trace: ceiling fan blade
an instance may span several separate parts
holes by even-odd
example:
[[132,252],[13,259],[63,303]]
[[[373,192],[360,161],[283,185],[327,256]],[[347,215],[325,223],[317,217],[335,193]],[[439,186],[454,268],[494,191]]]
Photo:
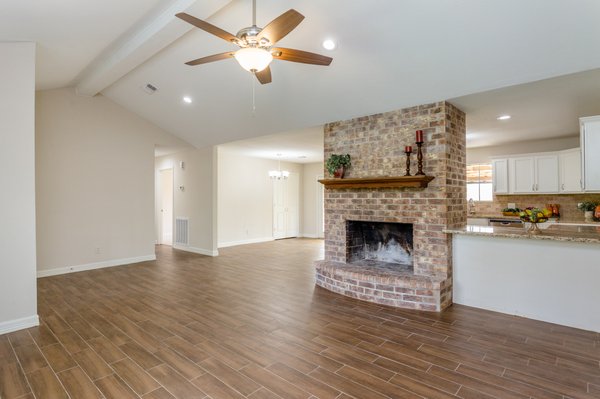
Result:
[[271,51],[274,59],[276,59],[293,62],[310,64],[327,66],[330,65],[333,59],[322,55],[294,49],[282,48],[272,48]]
[[259,72],[256,72],[255,75],[261,84],[267,84],[272,82],[272,79],[270,67],[268,65],[268,67]]
[[192,16],[184,12],[176,14],[175,16],[195,26],[196,27],[230,42],[236,43],[238,39],[236,36],[209,23]]
[[234,57],[234,52],[224,52],[226,53],[215,54],[213,55],[200,58],[190,61],[186,62],[186,65],[194,66],[197,65],[204,64],[217,61]]
[[294,9],[290,9],[269,23],[259,34],[259,39],[264,38],[268,39],[272,45],[283,38],[302,22],[305,17]]

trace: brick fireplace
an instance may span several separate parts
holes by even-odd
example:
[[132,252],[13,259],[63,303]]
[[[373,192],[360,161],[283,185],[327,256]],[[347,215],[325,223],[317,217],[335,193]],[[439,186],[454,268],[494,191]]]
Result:
[[[372,302],[399,307],[435,311],[439,311],[452,304],[452,253],[451,238],[441,231],[447,228],[460,227],[466,223],[465,142],[465,114],[448,102],[439,102],[380,114],[327,124],[325,128],[325,160],[333,153],[350,153],[353,166],[346,172],[346,178],[401,176],[405,173],[404,146],[414,144],[415,130],[423,130],[425,134],[424,152],[424,171],[426,175],[435,177],[426,188],[326,188],[325,193],[325,260],[316,262],[316,284],[337,293]],[[365,243],[358,235],[375,237],[381,240],[381,244]],[[356,253],[360,252],[367,252],[366,260]],[[356,232],[361,221],[360,234]]]

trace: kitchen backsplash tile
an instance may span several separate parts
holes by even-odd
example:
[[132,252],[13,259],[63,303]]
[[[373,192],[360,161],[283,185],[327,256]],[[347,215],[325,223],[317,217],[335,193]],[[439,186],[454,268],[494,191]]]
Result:
[[555,194],[535,195],[495,195],[493,201],[487,201],[475,202],[475,210],[476,214],[487,215],[500,215],[503,208],[506,208],[508,203],[515,203],[517,207],[522,209],[530,206],[542,208],[549,204],[559,204],[561,216],[562,220],[577,221],[584,221],[584,214],[577,209],[577,204],[586,201],[591,201],[600,203],[600,194]]

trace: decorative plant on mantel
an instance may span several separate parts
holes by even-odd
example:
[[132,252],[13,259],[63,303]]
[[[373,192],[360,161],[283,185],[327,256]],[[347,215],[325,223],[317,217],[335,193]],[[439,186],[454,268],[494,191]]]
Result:
[[329,174],[336,178],[344,178],[345,170],[351,166],[351,159],[349,154],[332,154],[327,160],[325,165],[327,170],[328,170]]

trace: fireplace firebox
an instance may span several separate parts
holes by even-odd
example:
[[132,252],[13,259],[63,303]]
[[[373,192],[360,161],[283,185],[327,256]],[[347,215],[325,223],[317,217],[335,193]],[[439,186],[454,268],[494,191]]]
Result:
[[396,223],[365,221],[346,221],[347,263],[369,266],[392,267],[399,271],[413,271],[413,225],[408,223]]

